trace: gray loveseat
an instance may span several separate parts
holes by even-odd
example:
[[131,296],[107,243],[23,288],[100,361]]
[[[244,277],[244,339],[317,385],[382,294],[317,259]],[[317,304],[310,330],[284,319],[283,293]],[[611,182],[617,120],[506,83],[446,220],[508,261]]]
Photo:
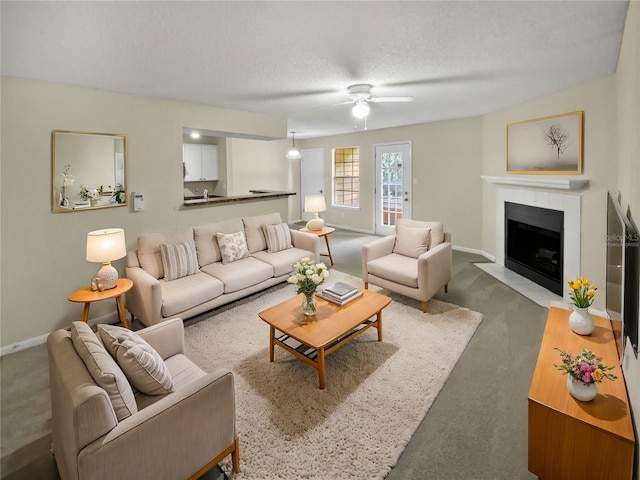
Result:
[[[287,228],[290,244],[282,249],[273,248],[273,240],[268,246],[268,238],[265,234],[265,224],[273,228],[283,225],[279,212],[265,215],[233,219],[202,226],[189,227],[163,233],[144,234],[139,237],[137,250],[128,252],[126,260],[126,276],[133,281],[133,289],[126,294],[126,306],[133,316],[148,326],[173,317],[189,318],[287,280],[292,269],[291,264],[307,257],[317,261],[319,257],[319,236]],[[178,245],[186,243],[194,245],[197,262],[192,273],[168,281],[161,249],[163,245]],[[246,241],[247,257],[225,262],[219,244],[218,234],[235,234],[243,232]],[[279,241],[287,241],[281,234]]]

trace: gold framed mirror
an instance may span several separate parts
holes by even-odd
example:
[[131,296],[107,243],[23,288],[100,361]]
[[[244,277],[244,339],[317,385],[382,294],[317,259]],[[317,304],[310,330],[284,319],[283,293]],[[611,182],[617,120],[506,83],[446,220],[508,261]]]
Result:
[[52,164],[52,213],[62,213],[92,209],[101,209],[128,205],[128,196],[126,180],[127,148],[125,134],[117,134],[79,131],[53,130],[51,140]]

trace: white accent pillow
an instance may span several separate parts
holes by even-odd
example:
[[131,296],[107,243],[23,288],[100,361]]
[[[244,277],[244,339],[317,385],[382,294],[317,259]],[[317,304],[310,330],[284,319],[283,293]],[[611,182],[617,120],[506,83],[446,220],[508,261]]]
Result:
[[245,237],[244,232],[241,231],[229,234],[216,233],[218,243],[222,258],[222,263],[227,264],[248,257],[249,253]]
[[150,395],[160,395],[170,393],[174,391],[173,381],[169,370],[161,357],[144,339],[134,332],[125,328],[102,324],[97,327],[106,348],[116,361],[132,385],[141,392]]
[[192,240],[183,242],[179,244],[160,244],[160,250],[163,266],[165,280],[169,281],[173,280],[197,273],[199,270],[194,242]]
[[282,223],[273,225],[265,224],[262,226],[267,245],[268,253],[275,253],[292,247],[291,235],[289,227],[286,223]]
[[428,250],[431,230],[430,228],[422,227],[413,227],[402,224],[398,224],[396,227],[396,238],[393,252],[399,254],[413,258],[417,258]]
[[70,336],[74,347],[96,384],[106,391],[109,397],[118,421],[125,419],[138,411],[133,391],[125,375],[88,325],[83,322],[77,321],[71,323]]

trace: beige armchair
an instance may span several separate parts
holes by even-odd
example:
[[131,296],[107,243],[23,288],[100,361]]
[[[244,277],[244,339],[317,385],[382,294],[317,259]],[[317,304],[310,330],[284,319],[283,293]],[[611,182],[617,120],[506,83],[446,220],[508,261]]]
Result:
[[396,226],[396,233],[376,240],[362,247],[362,275],[365,289],[368,289],[369,283],[420,301],[423,313],[427,311],[427,301],[441,289],[447,292],[452,270],[452,258],[451,235],[443,230],[443,224],[436,222],[424,222],[415,220],[399,219]]
[[230,454],[235,472],[239,472],[239,451],[235,425],[234,377],[230,371],[223,369],[207,374],[184,356],[183,323],[181,319],[173,319],[136,332],[164,361],[173,384],[171,393],[147,395],[131,388],[123,371],[107,351],[102,340],[81,322],[73,323],[72,331],[58,330],[50,334],[47,341],[52,409],[53,450],[61,479],[197,478]]

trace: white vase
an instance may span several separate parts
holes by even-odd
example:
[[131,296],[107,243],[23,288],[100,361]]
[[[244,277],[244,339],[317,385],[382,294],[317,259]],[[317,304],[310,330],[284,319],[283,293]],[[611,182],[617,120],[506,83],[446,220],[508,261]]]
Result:
[[585,383],[575,378],[570,375],[567,375],[567,386],[570,393],[573,397],[580,401],[587,402],[593,400],[597,396],[598,392],[596,383]]
[[587,308],[582,308],[574,306],[574,311],[570,314],[569,319],[569,324],[571,329],[576,333],[580,335],[590,335],[593,331],[595,327],[594,321]]

